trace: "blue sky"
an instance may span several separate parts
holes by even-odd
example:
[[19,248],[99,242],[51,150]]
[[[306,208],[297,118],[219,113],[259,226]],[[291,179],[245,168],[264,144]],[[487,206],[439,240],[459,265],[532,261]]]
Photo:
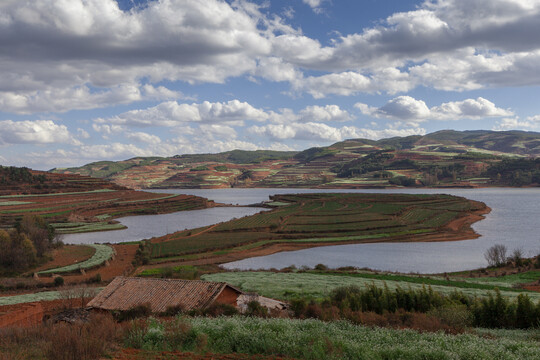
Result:
[[313,146],[323,146],[349,138],[380,138],[427,133],[443,129],[470,130],[476,129],[540,131],[540,36],[540,0],[323,0],[259,1],[237,0],[42,0],[31,2],[3,0],[0,7],[0,164],[46,169],[79,165],[98,160],[119,160],[139,156],[162,156],[243,149],[301,150]]

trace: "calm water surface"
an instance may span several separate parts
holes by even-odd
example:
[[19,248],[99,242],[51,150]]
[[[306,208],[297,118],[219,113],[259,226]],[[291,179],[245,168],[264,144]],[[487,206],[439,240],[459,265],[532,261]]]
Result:
[[130,241],[136,241],[164,235],[186,229],[196,228],[255,214],[266,209],[262,208],[240,207],[219,207],[199,210],[184,211],[161,215],[148,215],[132,216],[116,219],[129,228],[122,230],[63,235],[63,243],[76,244],[103,243],[116,243]]
[[331,267],[350,266],[365,267],[391,271],[429,273],[468,270],[485,266],[486,262],[483,255],[487,248],[495,244],[505,244],[510,251],[520,247],[528,257],[540,253],[540,189],[490,188],[488,189],[410,189],[388,190],[342,190],[292,189],[246,189],[182,190],[186,193],[203,196],[221,202],[231,202],[246,204],[267,200],[269,195],[278,193],[335,192],[402,193],[443,193],[460,196],[486,203],[493,210],[485,219],[472,225],[475,231],[482,235],[479,239],[451,242],[425,243],[395,243],[342,245],[321,247],[289,252],[283,252],[268,256],[252,258],[226,264],[223,266],[230,269],[258,269],[281,268],[291,265],[312,267],[320,262]]
[[[397,243],[342,245],[321,247],[291,252],[283,252],[268,256],[247,259],[223,265],[230,269],[258,269],[281,268],[292,265],[312,267],[320,262],[331,267],[352,266],[392,271],[427,273],[467,270],[485,266],[486,262],[483,256],[486,249],[495,244],[505,244],[510,251],[520,247],[528,257],[540,253],[540,189],[490,188],[492,189],[410,189],[388,190],[340,190],[300,189],[223,189],[201,190],[179,189],[155,190],[155,192],[191,194],[208,198],[217,202],[246,205],[268,200],[269,195],[287,193],[343,192],[352,193],[443,193],[461,196],[486,203],[493,210],[485,219],[472,225],[475,231],[482,235],[479,239],[451,242],[425,243]],[[71,243],[116,242],[138,240],[162,235],[187,228],[194,228],[253,214],[260,211],[260,208],[214,208],[163,215],[136,216],[119,219],[129,229],[120,231],[67,235],[64,241]]]

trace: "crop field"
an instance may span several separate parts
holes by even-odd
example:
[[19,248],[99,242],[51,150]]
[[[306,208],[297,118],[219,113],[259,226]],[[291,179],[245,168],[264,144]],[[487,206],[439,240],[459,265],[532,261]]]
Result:
[[502,295],[511,298],[515,298],[521,293],[526,293],[535,302],[540,301],[540,293],[515,289],[509,287],[485,286],[471,282],[461,281],[447,281],[422,277],[366,273],[350,274],[316,273],[311,272],[285,273],[263,272],[225,272],[203,275],[203,279],[209,281],[227,282],[248,292],[256,292],[264,296],[284,300],[301,297],[315,299],[321,299],[330,294],[333,289],[344,286],[355,285],[363,289],[372,284],[381,288],[387,285],[390,290],[400,287],[405,290],[409,288],[413,289],[420,289],[424,286],[430,286],[434,291],[444,294],[449,294],[457,290],[468,296],[487,296],[489,292],[493,292],[496,287],[500,289]]
[[[483,360],[500,359],[531,360],[540,358],[540,349],[537,338],[531,336],[531,332],[517,331],[484,331],[485,337],[472,333],[456,335],[449,335],[442,333],[422,333],[417,331],[392,329],[355,325],[346,321],[323,322],[319,320],[273,319],[235,316],[214,318],[196,317],[181,318],[186,323],[185,327],[204,338],[207,352],[227,354],[234,353],[283,356],[297,359],[367,359],[371,360],[394,359],[437,359],[446,360],[473,359]],[[151,318],[145,326],[132,332],[126,340],[127,345],[160,351],[167,350],[163,337],[165,325]],[[186,341],[180,349],[186,351],[193,351],[194,343]]]
[[[210,228],[178,232],[172,235],[154,240],[152,244],[152,256],[161,258],[211,251],[230,249],[256,243],[260,245],[282,243],[310,243],[360,241],[415,241],[414,236],[433,234],[448,236],[448,240],[463,238],[463,234],[449,229],[446,225],[457,219],[469,216],[471,212],[485,209],[485,204],[450,195],[365,194],[290,194],[273,196],[271,200],[282,205],[272,210],[218,224]],[[467,234],[470,238],[475,236],[472,230]]]
[[61,233],[74,233],[120,229],[124,227],[110,220],[118,217],[141,214],[154,214],[188,210],[200,209],[213,206],[213,203],[199,197],[186,195],[173,195],[152,193],[123,189],[101,189],[88,191],[44,194],[8,195],[0,197],[0,226],[6,227],[13,226],[16,220],[26,214],[40,215],[48,220]]
[[61,267],[42,271],[38,272],[39,275],[56,274],[70,273],[77,271],[90,269],[102,265],[113,257],[114,251],[110,246],[99,244],[90,244],[84,246],[89,246],[94,248],[95,252],[93,256],[87,260],[82,262]]

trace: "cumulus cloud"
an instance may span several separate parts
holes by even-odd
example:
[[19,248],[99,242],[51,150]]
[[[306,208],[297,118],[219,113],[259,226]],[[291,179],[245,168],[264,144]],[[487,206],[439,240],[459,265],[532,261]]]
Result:
[[323,11],[323,9],[321,7],[322,3],[326,0],[303,0],[303,3],[308,5],[308,6],[312,8],[312,10],[316,13],[322,13]]
[[[266,6],[245,0],[229,2],[214,0],[156,0],[123,12],[115,0],[43,0],[38,2],[0,1],[0,109],[15,113],[62,112],[74,109],[89,109],[144,100],[178,100],[183,94],[156,84],[165,81],[195,83],[223,83],[230,77],[255,76],[269,81],[289,81],[293,92],[305,92],[317,98],[333,95],[348,96],[363,92],[370,93],[385,92],[391,94],[408,91],[419,85],[452,91],[461,91],[493,86],[536,85],[540,83],[540,26],[540,3],[536,1],[514,0],[427,0],[412,11],[396,13],[361,32],[337,36],[325,45],[287,24],[284,18],[260,10]],[[321,10],[325,0],[303,0],[315,11]]]
[[406,129],[388,129],[380,130],[364,129],[351,126],[346,126],[338,128],[319,123],[297,123],[293,124],[273,124],[262,126],[253,126],[247,130],[253,134],[279,140],[289,139],[315,141],[340,141],[352,138],[365,138],[376,139],[388,136],[399,136],[417,134],[424,134],[425,130],[420,128],[414,127]]
[[154,107],[140,110],[132,110],[110,118],[99,118],[94,121],[98,128],[103,125],[117,125],[138,126],[142,127],[151,126],[161,126],[172,127],[183,123],[194,122],[240,124],[245,120],[262,121],[268,119],[268,114],[262,110],[254,107],[247,103],[236,100],[232,100],[224,103],[216,102],[214,103],[206,101],[199,103],[187,104],[174,101],[164,102]]
[[507,118],[502,119],[496,123],[496,125],[491,129],[496,131],[519,130],[532,130],[536,131],[540,130],[540,114],[535,116],[528,117],[524,120],[521,120],[519,117]]
[[56,143],[73,144],[79,144],[79,141],[74,138],[65,125],[57,125],[51,120],[19,121],[5,120],[0,122],[0,144],[52,144]]
[[299,112],[299,117],[300,121],[324,122],[335,121],[349,121],[353,119],[352,115],[347,112],[336,105],[316,106],[309,106]]
[[142,143],[154,144],[158,144],[161,143],[161,139],[158,136],[150,134],[143,132],[130,132],[125,136],[129,139]]
[[[43,92],[53,94],[47,98],[65,101],[73,98],[72,94],[62,93],[63,88],[73,92],[83,92],[86,103],[101,104],[101,99],[90,96],[88,88],[98,88],[110,98],[109,89],[120,86],[138,86],[143,78],[155,83],[164,80],[194,82],[222,82],[229,77],[242,75],[254,70],[257,65],[256,58],[270,53],[271,45],[270,38],[264,32],[279,25],[279,19],[274,19],[261,29],[260,13],[239,2],[232,4],[223,1],[173,0],[149,1],[145,6],[126,11],[120,10],[115,0],[74,0],[68,1],[45,0],[37,2],[0,2],[0,45],[3,50],[0,56],[0,106],[8,111],[19,112],[64,111],[69,104],[52,104],[46,107],[47,99],[40,100]],[[159,87],[154,89],[146,87],[143,92],[150,97],[178,98],[178,95]],[[136,98],[117,98],[117,104],[138,100],[138,93]],[[80,109],[92,108],[76,101],[71,108]]]
[[512,116],[513,112],[495,106],[495,104],[481,97],[474,99],[468,99],[461,101],[444,103],[439,106],[429,108],[424,101],[408,96],[400,96],[391,100],[386,104],[379,108],[374,108],[362,103],[355,104],[355,107],[359,109],[363,114],[377,118],[383,118],[413,122],[419,122],[427,120],[449,120],[472,119],[480,119],[494,117]]

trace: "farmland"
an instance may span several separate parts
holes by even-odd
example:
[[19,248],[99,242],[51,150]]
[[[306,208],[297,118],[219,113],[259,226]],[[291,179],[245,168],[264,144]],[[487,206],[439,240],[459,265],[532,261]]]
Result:
[[60,173],[89,175],[106,179],[120,185],[132,188],[182,188],[281,187],[355,188],[419,187],[467,187],[540,185],[539,133],[478,131],[441,131],[422,136],[399,137],[375,141],[366,139],[350,139],[325,147],[310,148],[300,152],[258,151],[241,151],[237,150],[214,154],[181,155],[167,158],[137,158],[116,162],[100,162],[88,164],[78,168],[54,169]]
[[7,227],[13,226],[17,219],[26,214],[39,215],[44,218],[55,227],[58,233],[76,233],[81,232],[114,230],[124,227],[114,222],[115,218],[130,215],[167,213],[178,211],[200,209],[213,206],[213,203],[197,196],[157,194],[143,192],[126,189],[100,189],[88,191],[42,194],[8,195],[0,196],[0,202],[4,202],[0,209],[0,226]]
[[[222,281],[235,285],[245,291],[258,293],[269,297],[288,300],[300,297],[309,299],[320,300],[329,295],[332,290],[339,287],[354,285],[363,288],[374,285],[380,288],[386,286],[391,290],[396,288],[409,289],[420,289],[424,286],[430,286],[434,291],[447,295],[455,291],[459,291],[466,295],[474,297],[482,297],[498,288],[503,296],[510,298],[515,298],[521,293],[527,293],[531,299],[538,303],[540,299],[540,293],[526,291],[511,287],[510,283],[503,286],[496,284],[483,284],[473,279],[455,279],[447,280],[441,277],[432,277],[408,275],[384,274],[376,274],[371,272],[343,273],[310,271],[308,272],[227,272],[203,275],[203,279],[209,281]],[[488,278],[495,282],[496,278]]]
[[281,205],[272,210],[247,217],[233,220],[202,229],[187,230],[153,240],[146,245],[155,261],[168,261],[172,258],[188,260],[199,257],[204,258],[224,256],[230,261],[230,257],[247,256],[249,252],[257,249],[288,245],[303,247],[352,242],[413,241],[434,241],[473,238],[477,236],[468,225],[482,218],[480,214],[490,211],[485,204],[449,195],[360,194],[294,194],[273,196],[272,201]]

